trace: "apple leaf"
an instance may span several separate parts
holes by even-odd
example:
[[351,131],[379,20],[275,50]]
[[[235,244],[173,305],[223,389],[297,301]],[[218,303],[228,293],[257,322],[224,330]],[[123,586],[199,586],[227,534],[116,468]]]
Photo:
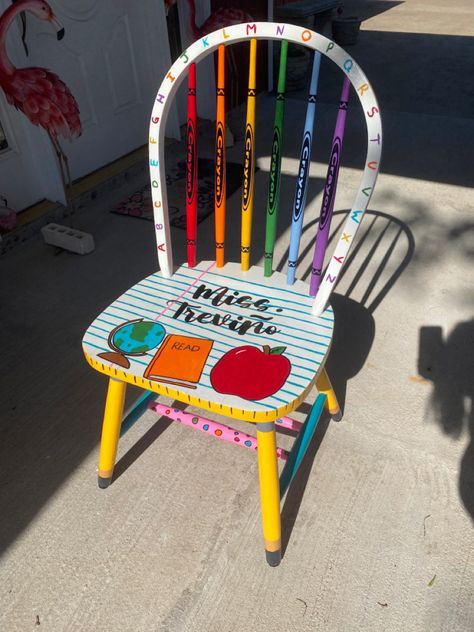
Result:
[[273,355],[282,355],[285,351],[287,347],[283,346],[279,347],[275,347],[271,349],[269,353]]

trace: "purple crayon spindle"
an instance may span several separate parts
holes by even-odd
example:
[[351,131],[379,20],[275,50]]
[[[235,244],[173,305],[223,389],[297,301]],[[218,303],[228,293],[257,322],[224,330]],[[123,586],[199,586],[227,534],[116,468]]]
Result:
[[319,226],[316,238],[310,283],[310,295],[315,296],[319,288],[327,245],[336,192],[338,176],[341,158],[347,110],[351,83],[346,75],[343,83],[339,108],[333,139],[331,152],[323,194],[323,198],[320,215]]

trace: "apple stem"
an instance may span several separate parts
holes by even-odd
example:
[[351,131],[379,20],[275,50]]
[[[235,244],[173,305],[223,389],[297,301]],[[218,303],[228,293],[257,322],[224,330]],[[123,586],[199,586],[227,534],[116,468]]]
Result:
[[270,353],[270,347],[269,345],[265,345],[261,348],[263,348],[263,352],[265,355],[269,355]]

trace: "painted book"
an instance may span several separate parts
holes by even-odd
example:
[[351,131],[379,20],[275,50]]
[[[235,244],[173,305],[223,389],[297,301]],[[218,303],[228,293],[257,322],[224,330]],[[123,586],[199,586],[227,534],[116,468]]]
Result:
[[167,336],[143,374],[146,379],[168,382],[172,380],[179,382],[186,382],[197,383],[200,378],[213,344],[212,340],[172,334]]

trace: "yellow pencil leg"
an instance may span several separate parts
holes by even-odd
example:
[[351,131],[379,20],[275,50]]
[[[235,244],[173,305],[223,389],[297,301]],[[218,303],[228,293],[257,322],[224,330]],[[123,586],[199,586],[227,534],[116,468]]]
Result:
[[276,435],[274,422],[266,422],[264,423],[257,423],[258,461],[263,532],[267,562],[272,566],[277,566],[281,559],[281,536],[279,480],[276,447]]
[[100,488],[105,488],[109,486],[111,481],[114,468],[122,418],[126,387],[126,383],[109,377],[109,382],[104,415],[100,449],[98,475],[98,483]]
[[338,401],[334,391],[327,373],[324,368],[321,373],[318,377],[316,381],[317,388],[320,393],[326,394],[327,398],[326,401],[326,405],[332,418],[336,421],[340,421],[342,418],[342,413],[340,409]]

